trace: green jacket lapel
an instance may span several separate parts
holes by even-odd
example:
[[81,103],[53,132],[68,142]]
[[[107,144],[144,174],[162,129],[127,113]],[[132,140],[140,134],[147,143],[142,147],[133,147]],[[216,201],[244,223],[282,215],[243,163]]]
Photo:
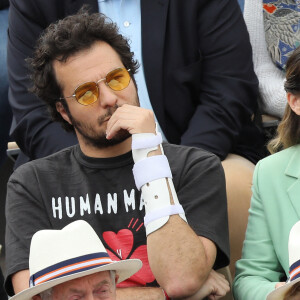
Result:
[[295,178],[295,180],[290,186],[287,191],[288,194],[294,208],[300,220],[300,145],[297,146],[295,146],[295,149],[290,159],[286,169],[285,171],[285,175],[288,176]]

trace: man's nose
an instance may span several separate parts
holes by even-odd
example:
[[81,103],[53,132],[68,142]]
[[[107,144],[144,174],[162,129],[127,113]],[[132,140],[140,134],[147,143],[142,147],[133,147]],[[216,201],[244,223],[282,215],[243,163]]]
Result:
[[101,107],[105,108],[109,107],[113,107],[116,105],[117,101],[118,98],[116,94],[110,87],[105,84],[105,82],[100,82],[98,88],[99,86],[99,102],[101,106]]

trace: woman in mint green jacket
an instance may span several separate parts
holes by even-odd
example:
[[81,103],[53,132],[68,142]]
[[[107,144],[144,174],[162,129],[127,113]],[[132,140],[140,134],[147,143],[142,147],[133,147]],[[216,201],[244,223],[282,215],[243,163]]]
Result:
[[288,104],[283,118],[278,128],[276,138],[269,143],[268,148],[274,154],[260,161],[256,166],[253,178],[252,196],[246,235],[243,248],[242,257],[236,264],[236,274],[233,288],[235,300],[264,300],[271,291],[283,284],[289,276],[288,241],[290,230],[295,223],[300,220],[300,47],[298,47],[287,61],[285,86]]

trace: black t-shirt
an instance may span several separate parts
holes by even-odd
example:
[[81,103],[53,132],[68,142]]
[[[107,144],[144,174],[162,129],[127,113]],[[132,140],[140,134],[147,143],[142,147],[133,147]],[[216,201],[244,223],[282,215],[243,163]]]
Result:
[[[86,220],[98,234],[107,249],[113,260],[132,258],[140,258],[143,263],[142,269],[130,279],[124,282],[121,286],[156,285],[155,279],[150,269],[147,257],[146,246],[146,236],[143,223],[144,213],[144,203],[140,192],[136,189],[132,172],[133,161],[131,152],[112,158],[93,158],[85,156],[78,145],[63,150],[50,156],[30,162],[18,168],[12,175],[8,183],[6,209],[7,226],[6,231],[6,259],[7,277],[6,288],[8,292],[12,293],[10,275],[23,269],[28,269],[28,260],[31,237],[38,230],[51,228],[60,229],[73,221],[80,219]],[[173,176],[173,180],[179,201],[184,208],[188,223],[199,236],[203,236],[213,241],[218,248],[215,268],[223,267],[229,263],[229,251],[227,213],[224,173],[219,159],[214,155],[197,148],[164,144],[164,151],[169,161]]]

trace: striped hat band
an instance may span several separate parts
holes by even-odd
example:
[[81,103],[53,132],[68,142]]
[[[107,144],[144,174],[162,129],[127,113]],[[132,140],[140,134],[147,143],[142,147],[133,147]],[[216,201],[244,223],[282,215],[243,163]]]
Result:
[[62,277],[66,276],[98,267],[112,263],[112,261],[109,256],[106,252],[98,252],[100,253],[95,253],[81,256],[66,260],[58,263],[52,266],[50,266],[36,273],[31,276],[29,282],[29,286],[32,287],[42,283]]

